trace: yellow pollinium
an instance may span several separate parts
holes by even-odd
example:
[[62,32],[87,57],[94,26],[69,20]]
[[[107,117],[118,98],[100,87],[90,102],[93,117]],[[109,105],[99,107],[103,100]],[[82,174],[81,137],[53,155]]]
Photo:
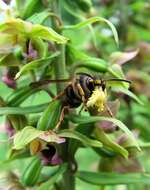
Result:
[[30,151],[31,155],[34,155],[39,152],[46,146],[46,142],[43,141],[39,139],[36,139],[32,141],[29,146],[30,147]]
[[96,107],[97,111],[99,112],[104,111],[105,105],[107,98],[107,94],[106,89],[103,91],[102,87],[96,87],[93,92],[91,96],[88,100],[87,103],[87,107]]

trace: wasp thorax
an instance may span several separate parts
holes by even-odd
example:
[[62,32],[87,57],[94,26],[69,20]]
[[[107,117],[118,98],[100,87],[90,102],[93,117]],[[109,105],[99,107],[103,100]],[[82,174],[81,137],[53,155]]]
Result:
[[103,89],[101,85],[100,87],[95,87],[94,91],[92,93],[91,97],[88,99],[87,104],[88,107],[94,107],[96,108],[98,112],[104,111],[105,104],[107,99],[107,94],[106,89]]

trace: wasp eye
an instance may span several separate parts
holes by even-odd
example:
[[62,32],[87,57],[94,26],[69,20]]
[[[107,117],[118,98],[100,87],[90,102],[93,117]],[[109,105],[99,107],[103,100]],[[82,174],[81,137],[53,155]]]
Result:
[[103,92],[104,91],[106,87],[106,86],[103,82],[102,87]]
[[91,81],[88,81],[87,86],[90,91],[93,91],[95,87],[93,80],[89,80]]

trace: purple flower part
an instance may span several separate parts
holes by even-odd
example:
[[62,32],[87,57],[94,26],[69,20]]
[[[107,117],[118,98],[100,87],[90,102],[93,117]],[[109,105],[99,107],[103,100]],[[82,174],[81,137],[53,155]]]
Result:
[[42,164],[46,166],[51,165],[53,166],[62,164],[63,162],[61,158],[59,156],[57,152],[52,158],[48,158],[44,156],[42,155],[44,154],[41,154],[42,162]]
[[12,0],[3,0],[4,3],[9,4],[10,4],[10,1]]
[[59,156],[55,146],[53,145],[48,144],[45,149],[41,151],[40,155],[42,160],[43,165],[58,165],[62,163],[62,160]]
[[57,152],[56,152],[54,156],[52,157],[51,162],[52,165],[59,165],[63,163],[62,159],[60,158]]
[[15,130],[14,129],[11,125],[10,122],[6,122],[5,124],[5,128],[7,133],[9,137],[11,137],[15,134]]
[[99,127],[103,129],[105,133],[106,132],[107,133],[111,133],[117,130],[119,128],[111,122],[107,121],[101,121]]
[[27,54],[26,56],[28,61],[30,61],[34,60],[38,58],[38,54],[37,50],[35,50],[30,40],[28,47]]
[[[117,143],[120,145],[122,145],[129,140],[129,136],[128,138],[127,134],[122,134],[119,138],[118,136]],[[135,138],[137,139],[139,135],[139,131],[137,130],[133,130],[132,132]]]
[[[108,121],[102,121],[97,123],[98,127],[102,128],[104,131],[104,132],[109,133],[111,133],[117,130],[118,130],[118,126],[114,125],[112,122]],[[119,100],[114,100],[116,101],[109,101],[108,100],[107,105],[111,111],[111,113],[114,115],[112,116],[116,116],[116,115],[119,109],[120,105],[120,104]],[[110,116],[107,110],[106,110],[100,115],[104,116],[108,116],[108,117]]]
[[9,87],[15,89],[16,89],[16,81],[14,79],[10,78],[6,75],[2,77],[2,81]]
[[59,137],[55,132],[51,131],[45,131],[44,133],[39,136],[39,138],[47,142],[54,142],[58,144],[64,143],[65,142],[65,138]]
[[46,166],[51,164],[51,160],[50,160],[42,155],[41,154],[42,163],[45,167]]

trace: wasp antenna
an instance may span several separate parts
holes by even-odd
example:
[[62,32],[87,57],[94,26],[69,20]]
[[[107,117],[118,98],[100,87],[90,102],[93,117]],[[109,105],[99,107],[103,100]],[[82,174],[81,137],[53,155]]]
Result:
[[44,85],[48,85],[50,83],[56,83],[65,82],[69,82],[72,80],[70,79],[55,79],[57,80],[53,79],[55,80],[43,80],[35,82],[33,82],[29,85],[35,87],[36,87]]
[[105,81],[120,81],[130,83],[132,82],[129,80],[116,78],[111,78],[113,79],[105,79]]

